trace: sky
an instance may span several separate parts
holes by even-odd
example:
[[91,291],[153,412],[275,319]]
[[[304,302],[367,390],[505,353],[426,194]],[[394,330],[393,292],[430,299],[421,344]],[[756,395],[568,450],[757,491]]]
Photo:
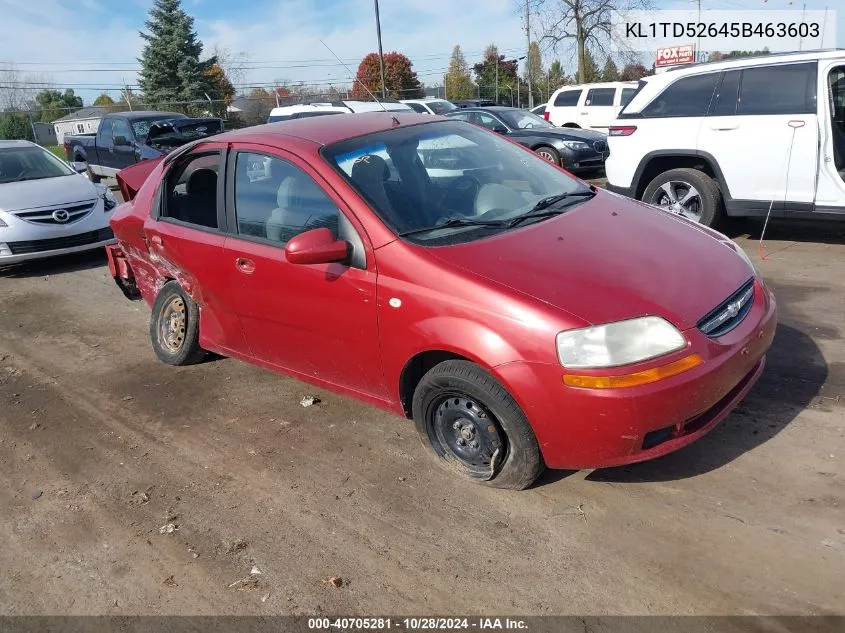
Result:
[[[324,84],[350,84],[350,74],[319,41],[323,39],[354,72],[362,56],[377,49],[373,0],[183,0],[183,8],[195,17],[195,27],[208,55],[217,44],[234,53],[245,53],[250,65],[243,83],[271,85],[276,80]],[[88,103],[105,89],[116,92],[121,84],[137,85],[137,59],[144,43],[138,35],[153,0],[0,0],[0,70],[13,64],[22,75],[37,75],[61,88],[73,87]],[[525,55],[526,39],[518,0],[380,0],[382,37],[385,52],[397,50],[410,57],[421,81],[429,85],[441,84],[453,45],[460,44],[470,65],[480,60],[485,46],[494,42],[503,54],[515,57]],[[802,0],[700,0],[704,9],[800,9]],[[544,51],[544,63],[558,56],[569,73],[575,68],[572,46],[566,45],[556,51]],[[655,0],[658,8],[688,9],[698,2]],[[845,9],[837,15],[837,46],[845,47]],[[834,8],[839,0],[807,0],[806,9]]]

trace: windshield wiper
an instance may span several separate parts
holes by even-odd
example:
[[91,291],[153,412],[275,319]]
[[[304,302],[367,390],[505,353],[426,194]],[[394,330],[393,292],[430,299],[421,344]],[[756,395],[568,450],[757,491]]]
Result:
[[512,227],[517,225],[526,220],[537,218],[547,217],[563,213],[568,205],[562,208],[550,209],[548,208],[568,199],[573,200],[573,204],[578,199],[586,199],[594,196],[595,192],[591,190],[570,192],[549,196],[538,201],[527,213],[512,219],[508,223],[508,227]]
[[467,218],[455,217],[448,219],[433,226],[409,230],[398,234],[401,237],[432,231],[445,228],[474,226],[493,227],[505,227],[509,226],[509,222],[500,220],[486,220]]

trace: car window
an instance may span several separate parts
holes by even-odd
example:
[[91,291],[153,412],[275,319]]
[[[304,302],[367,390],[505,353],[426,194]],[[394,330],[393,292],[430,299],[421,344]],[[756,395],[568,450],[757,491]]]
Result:
[[623,88],[621,98],[620,105],[624,106],[628,104],[636,93],[638,88]]
[[[409,231],[415,232],[408,238],[428,246],[457,243],[481,238],[510,228],[508,221],[531,210],[538,201],[553,195],[577,192],[577,201],[587,200],[590,190],[582,183],[533,154],[497,135],[459,121],[436,121],[429,124],[406,126],[360,136],[326,146],[320,152],[329,163],[337,167],[346,180],[394,232],[403,235]],[[385,156],[391,159],[399,177],[391,181]],[[459,220],[458,225],[438,226],[450,220]],[[486,226],[477,225],[474,220],[487,222]]]
[[710,114],[714,116],[728,116],[736,114],[738,92],[741,70],[727,71],[723,75],[722,80],[714,96]]
[[449,118],[456,119],[462,121],[469,121],[470,113],[462,112],[457,112],[449,114]]
[[133,139],[132,132],[129,125],[125,120],[121,119],[115,119],[113,122],[113,138],[119,136],[124,137],[127,141],[131,142]]
[[612,106],[615,94],[615,88],[598,88],[598,89],[589,89],[585,102],[585,106]]
[[501,116],[511,128],[522,129],[540,128],[547,129],[555,127],[537,114],[517,109],[501,111]]
[[502,122],[494,116],[481,112],[472,113],[471,122],[490,130],[494,130],[498,128],[504,127]]
[[166,179],[166,196],[163,216],[174,220],[201,227],[218,229],[218,199],[217,186],[220,158],[220,152],[216,151],[191,153],[178,161],[170,170]]
[[650,117],[704,116],[708,110],[720,73],[714,72],[680,79],[671,84],[642,110],[642,116]]
[[573,106],[577,105],[582,93],[581,88],[576,90],[567,90],[559,93],[555,98],[553,105],[557,107],[568,106]]
[[433,100],[427,104],[428,106],[435,114],[440,115],[458,108],[450,102],[443,100]]
[[415,112],[420,113],[428,113],[426,109],[421,104],[412,102],[405,104],[412,108]]
[[105,142],[111,142],[113,138],[113,119],[104,119],[100,124],[98,130],[101,139]]
[[742,71],[739,101],[737,109],[737,114],[804,114],[816,112],[816,98],[817,70],[816,62],[808,63],[749,68]]
[[250,152],[239,152],[236,156],[234,190],[235,213],[238,233],[245,236],[255,237],[282,244],[304,231],[322,227],[329,228],[337,237],[339,209],[311,177],[299,168],[283,159]]
[[0,184],[14,182],[44,179],[72,175],[74,172],[62,161],[49,152],[37,146],[9,147],[0,149]]

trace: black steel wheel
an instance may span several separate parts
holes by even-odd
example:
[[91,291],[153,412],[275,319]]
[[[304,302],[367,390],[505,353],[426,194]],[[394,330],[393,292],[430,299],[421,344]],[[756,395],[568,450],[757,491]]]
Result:
[[431,448],[441,464],[450,470],[476,482],[500,488],[521,489],[529,487],[541,473],[544,467],[538,444],[530,424],[516,402],[499,382],[480,366],[468,361],[450,360],[436,365],[423,376],[415,390],[412,405],[413,417],[419,434],[425,445]]

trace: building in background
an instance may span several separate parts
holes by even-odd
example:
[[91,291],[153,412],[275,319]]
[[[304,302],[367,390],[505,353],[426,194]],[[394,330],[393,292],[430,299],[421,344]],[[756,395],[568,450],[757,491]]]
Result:
[[54,125],[52,123],[34,122],[32,125],[36,143],[43,146],[50,146],[59,144],[56,137]]
[[56,140],[56,144],[63,144],[65,135],[92,133],[96,133],[100,122],[105,113],[104,108],[91,106],[83,108],[58,119],[53,122]]

